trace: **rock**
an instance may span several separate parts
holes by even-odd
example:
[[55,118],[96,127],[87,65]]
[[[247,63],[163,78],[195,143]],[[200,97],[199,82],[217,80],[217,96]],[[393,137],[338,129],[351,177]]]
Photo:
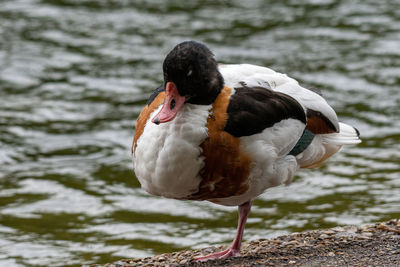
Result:
[[184,259],[180,261],[179,264],[186,264],[188,261],[188,259]]
[[319,237],[322,239],[325,239],[330,237],[328,235],[324,233],[325,234],[321,234]]

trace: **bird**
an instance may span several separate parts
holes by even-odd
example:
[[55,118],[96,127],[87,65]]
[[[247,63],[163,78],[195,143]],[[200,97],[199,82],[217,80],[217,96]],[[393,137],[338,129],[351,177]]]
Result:
[[318,91],[302,87],[295,79],[266,67],[249,64],[219,64],[210,49],[203,43],[191,40],[177,44],[168,54],[163,61],[163,83],[152,93],[137,120],[131,149],[135,174],[143,189],[153,195],[181,200],[205,200],[221,205],[238,207],[238,222],[236,236],[232,243],[226,250],[196,258],[196,262],[215,259],[241,256],[240,251],[244,229],[254,199],[269,188],[281,185],[289,185],[292,181],[296,171],[302,168],[317,168],[344,145],[357,144],[361,142],[359,131],[354,127],[339,121],[336,113]]

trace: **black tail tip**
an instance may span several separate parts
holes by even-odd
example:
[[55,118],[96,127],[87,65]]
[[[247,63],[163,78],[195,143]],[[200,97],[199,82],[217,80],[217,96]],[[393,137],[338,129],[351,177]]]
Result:
[[360,137],[360,133],[358,129],[354,127],[353,127],[356,132],[358,137]]

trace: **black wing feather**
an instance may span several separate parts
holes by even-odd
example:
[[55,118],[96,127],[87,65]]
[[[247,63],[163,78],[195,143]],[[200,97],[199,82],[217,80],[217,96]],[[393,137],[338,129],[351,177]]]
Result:
[[234,136],[237,137],[253,135],[261,132],[266,128],[270,127],[283,120],[291,118],[296,119],[306,124],[306,115],[301,105],[293,98],[285,94],[279,92],[275,92],[262,87],[250,87],[244,86],[239,88],[235,88],[235,93],[231,96],[227,111],[228,115],[228,119],[224,130]]

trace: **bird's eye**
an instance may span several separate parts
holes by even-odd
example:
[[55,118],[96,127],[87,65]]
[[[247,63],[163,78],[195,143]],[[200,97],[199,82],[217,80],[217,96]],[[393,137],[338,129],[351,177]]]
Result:
[[173,99],[172,98],[170,105],[170,109],[173,110],[176,104],[176,101]]

